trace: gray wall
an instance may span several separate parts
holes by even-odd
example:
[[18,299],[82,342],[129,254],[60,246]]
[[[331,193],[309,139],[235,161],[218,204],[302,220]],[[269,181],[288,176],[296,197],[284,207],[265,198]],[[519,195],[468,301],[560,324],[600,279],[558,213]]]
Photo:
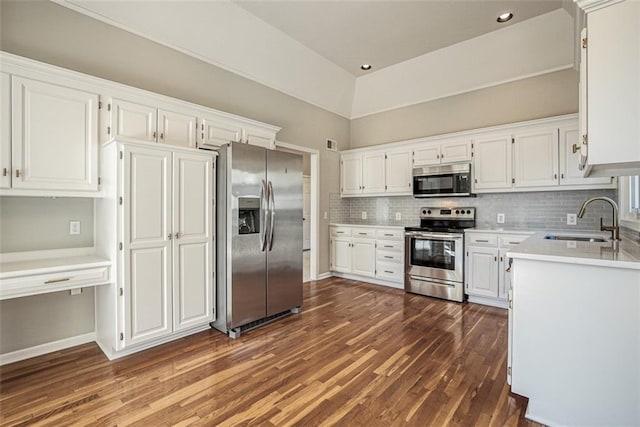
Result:
[[[339,194],[331,194],[331,223],[344,223],[413,226],[419,225],[419,209],[424,206],[434,206],[456,207],[465,206],[476,207],[476,220],[478,228],[530,229],[536,230],[563,229],[599,231],[599,219],[604,218],[604,224],[611,224],[612,212],[611,206],[604,202],[595,202],[588,207],[585,216],[577,221],[577,225],[569,227],[566,223],[566,213],[577,213],[583,202],[590,197],[599,196],[607,196],[616,201],[618,195],[615,189],[593,190],[479,194],[474,198],[453,198],[415,199],[410,196],[362,198],[340,198]],[[505,224],[497,224],[496,220],[497,213],[505,213]],[[396,222],[395,217],[396,212],[401,213],[402,220]],[[367,220],[361,220],[362,211],[367,212]]]
[[356,148],[409,139],[541,118],[577,112],[578,102],[578,73],[572,69],[530,78],[458,95],[397,109],[352,120],[351,125],[351,148]]

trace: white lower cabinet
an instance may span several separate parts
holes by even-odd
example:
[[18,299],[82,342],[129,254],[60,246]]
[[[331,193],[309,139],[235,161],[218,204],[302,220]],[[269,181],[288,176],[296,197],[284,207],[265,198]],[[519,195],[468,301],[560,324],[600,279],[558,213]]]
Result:
[[399,227],[359,227],[344,225],[330,226],[330,247],[331,253],[330,260],[330,271],[343,274],[347,277],[360,278],[367,280],[376,279],[373,283],[402,288],[404,279],[404,230]]
[[465,234],[465,291],[470,302],[478,303],[506,308],[508,293],[510,286],[509,260],[505,256],[509,249],[529,237],[532,233],[493,233],[486,231],[477,232],[469,229]]
[[115,284],[99,289],[97,295],[97,328],[98,342],[107,355],[111,358],[142,349],[206,327],[214,318],[213,239],[214,155],[210,153],[141,144],[126,144],[111,141],[103,150],[103,168],[105,179],[105,199],[96,202],[96,220],[102,225],[97,231],[96,246],[101,253],[115,260],[112,275],[116,279]]

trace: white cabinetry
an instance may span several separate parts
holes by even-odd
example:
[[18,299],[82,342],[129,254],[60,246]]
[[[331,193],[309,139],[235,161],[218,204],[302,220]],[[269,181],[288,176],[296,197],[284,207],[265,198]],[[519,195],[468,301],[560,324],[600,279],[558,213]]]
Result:
[[117,139],[122,138],[150,142],[156,142],[179,146],[195,148],[196,144],[196,115],[183,112],[171,111],[150,106],[118,99],[112,99],[112,105],[108,107],[112,110],[112,121],[113,137]]
[[[98,94],[65,86],[13,75],[11,79],[11,112],[7,111],[6,104],[2,106],[2,188],[11,188],[6,195],[64,195],[91,196],[98,192]],[[9,97],[7,92],[8,76],[2,75],[3,105]],[[10,117],[11,138],[7,137]],[[9,151],[11,160],[9,166]]]
[[214,319],[213,252],[213,155],[208,152],[138,144],[110,142],[103,150],[103,163],[105,178],[105,199],[96,203],[96,216],[101,225],[97,233],[96,246],[104,254],[117,260],[113,277],[117,278],[115,285],[105,287],[97,293],[97,331],[99,344],[110,358],[116,357],[208,327],[208,323]]
[[514,166],[513,164],[515,183],[514,187],[518,188],[527,187],[539,187],[554,186],[558,185],[558,169],[559,165],[558,154],[558,128],[548,128],[546,129],[538,129],[525,132],[519,132],[514,135]]
[[574,145],[579,145],[580,133],[577,125],[574,124],[561,127],[559,132],[560,142],[559,158],[560,164],[560,186],[581,185],[607,185],[612,183],[612,179],[610,176],[596,177],[583,177],[583,171],[579,170],[580,152],[573,149]]
[[505,308],[507,307],[507,298],[510,285],[509,262],[505,255],[508,250],[528,238],[531,234],[476,232],[468,229],[465,233],[465,250],[466,254],[465,277],[465,290],[469,297],[470,302],[485,304]]
[[413,165],[417,166],[432,165],[444,163],[471,161],[471,139],[451,139],[434,142],[422,143],[413,147]]
[[587,34],[583,45],[588,53],[586,60],[586,70],[581,75],[582,96],[586,98],[586,112],[583,108],[580,113],[586,115],[588,151],[586,162],[592,175],[633,175],[640,174],[640,84],[640,6],[640,2],[631,0],[606,2],[600,1],[582,0],[577,2],[587,13]]
[[371,282],[398,288],[402,287],[404,275],[404,232],[402,228],[382,227],[330,226],[330,271],[341,274],[345,277],[358,280],[364,278]]
[[199,119],[200,132],[198,136],[198,147],[217,149],[222,145],[231,142],[242,142],[274,150],[277,128],[263,128],[246,124],[236,120],[220,116],[205,115]]
[[412,195],[412,181],[411,152],[408,148],[384,151],[376,150],[357,152],[349,152],[341,154],[341,196],[352,196],[365,195],[369,196],[382,195]]
[[11,89],[10,75],[0,71],[0,189],[7,189],[11,187],[11,130],[10,123],[11,95],[10,97]]
[[474,140],[474,162],[473,166],[474,184],[474,191],[505,189],[510,189],[512,186],[512,138],[510,134],[496,134],[483,136]]

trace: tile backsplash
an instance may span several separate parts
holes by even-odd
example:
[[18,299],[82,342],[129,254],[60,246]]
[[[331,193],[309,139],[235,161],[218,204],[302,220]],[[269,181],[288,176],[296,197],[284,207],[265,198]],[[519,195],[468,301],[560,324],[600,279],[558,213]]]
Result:
[[[566,224],[567,213],[577,213],[583,202],[590,197],[605,196],[617,200],[616,189],[599,189],[595,190],[512,193],[479,194],[475,197],[454,198],[416,199],[410,196],[388,197],[342,198],[337,194],[330,194],[330,208],[331,222],[340,223],[414,226],[419,224],[419,209],[424,206],[450,207],[471,206],[476,207],[476,220],[478,228],[599,230],[601,216],[605,224],[611,224],[612,210],[609,204],[600,201],[590,204],[584,217],[577,220],[577,225],[570,226]],[[497,224],[496,219],[498,213],[505,213],[505,224]],[[362,220],[362,212],[366,212],[367,220]],[[401,217],[400,221],[395,219],[397,212]]]

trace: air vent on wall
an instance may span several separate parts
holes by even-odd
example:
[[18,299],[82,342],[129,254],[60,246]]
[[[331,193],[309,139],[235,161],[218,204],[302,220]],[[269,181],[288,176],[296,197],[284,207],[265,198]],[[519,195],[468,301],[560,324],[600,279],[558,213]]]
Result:
[[337,142],[333,140],[327,139],[326,142],[326,146],[327,150],[333,151],[337,151]]

